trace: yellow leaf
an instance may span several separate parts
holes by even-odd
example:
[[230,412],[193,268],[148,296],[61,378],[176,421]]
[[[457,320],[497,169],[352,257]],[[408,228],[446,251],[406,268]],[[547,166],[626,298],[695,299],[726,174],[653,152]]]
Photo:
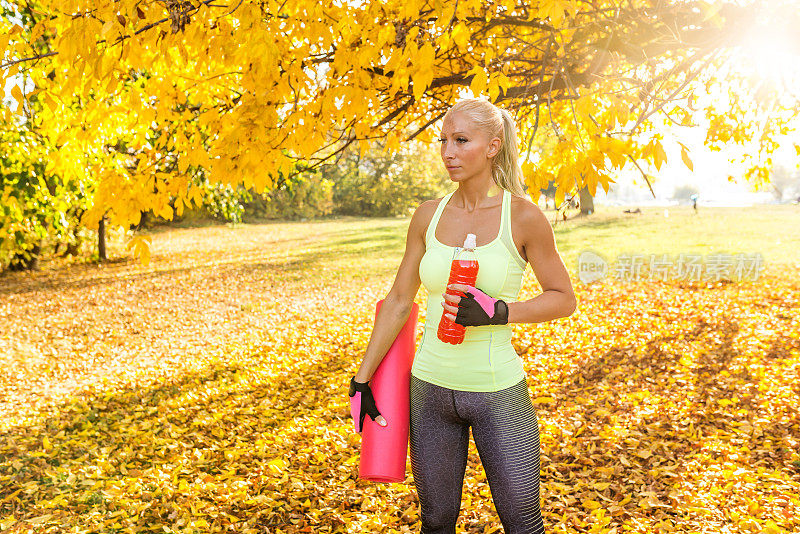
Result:
[[539,404],[550,403],[554,402],[554,398],[547,396],[543,396],[541,397],[537,397],[531,401],[535,404]]
[[723,19],[720,17],[719,13],[722,7],[722,5],[718,3],[712,3],[701,0],[699,3],[701,10],[703,14],[704,20],[711,20],[714,25],[718,28],[722,27],[724,23]]
[[415,75],[413,86],[413,92],[415,100],[420,100],[424,92],[430,84],[433,78],[433,72],[431,69],[427,69]]
[[172,220],[173,218],[173,211],[172,207],[167,204],[168,205],[165,205],[159,210],[158,215],[163,218],[167,220]]
[[284,460],[280,458],[275,458],[277,459],[272,460],[267,464],[273,471],[278,472],[282,471],[286,466]]
[[564,11],[567,3],[560,0],[544,0],[544,2],[539,5],[539,13],[542,18],[549,17],[551,23],[555,26],[559,26],[564,16]]
[[490,78],[489,85],[489,99],[495,102],[500,92],[499,82],[497,76]]
[[457,23],[452,31],[452,40],[456,43],[457,47],[463,51],[465,51],[469,42],[470,35],[467,26],[462,22]]
[[480,95],[483,92],[487,85],[487,75],[484,69],[480,66],[475,66],[470,72],[476,73],[470,85],[470,89],[476,97]]
[[681,157],[684,163],[689,169],[689,170],[693,171],[693,163],[688,154],[688,152],[685,146],[682,146],[681,153]]
[[[566,192],[563,185],[559,185],[556,190],[555,195],[555,206],[561,206],[565,200]],[[562,169],[566,169],[566,167],[562,167]]]
[[110,19],[104,23],[101,29],[100,33],[102,37],[105,37],[107,33],[111,30],[114,24],[114,19]]
[[598,501],[592,500],[587,499],[582,502],[582,504],[585,508],[589,510],[593,510],[599,508],[601,505]]
[[11,91],[12,97],[16,100],[18,104],[17,108],[15,112],[20,115],[24,115],[24,97],[19,86],[15,84]]
[[661,166],[667,161],[667,157],[665,152],[660,142],[659,141],[655,141],[653,149],[654,158],[654,162],[657,169],[660,170]]
[[47,436],[45,436],[42,441],[43,447],[46,450],[50,450],[52,447],[52,445],[50,441]]
[[132,250],[134,258],[139,257],[141,262],[145,266],[149,264],[150,258],[150,246],[151,236],[134,236],[125,247],[129,250]]
[[0,35],[0,54],[3,54],[6,50],[11,36],[7,34],[3,35]]
[[30,519],[26,519],[27,522],[37,525],[45,523],[53,517],[53,515],[51,514],[47,514]]

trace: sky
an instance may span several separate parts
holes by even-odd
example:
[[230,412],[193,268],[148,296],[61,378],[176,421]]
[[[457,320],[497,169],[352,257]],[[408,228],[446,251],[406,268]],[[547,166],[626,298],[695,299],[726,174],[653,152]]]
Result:
[[[728,161],[731,151],[714,152],[703,146],[704,130],[700,128],[683,128],[679,133],[681,141],[689,148],[694,170],[689,170],[682,161],[680,154],[681,149],[677,142],[666,138],[663,142],[668,159],[660,170],[650,169],[649,179],[656,197],[651,194],[639,171],[629,165],[616,180],[608,194],[599,186],[594,201],[599,204],[607,204],[622,200],[625,204],[638,203],[645,205],[670,205],[675,188],[684,185],[689,185],[698,190],[698,204],[721,206],[743,206],[774,201],[774,196],[770,189],[753,193],[752,186],[740,178],[744,169]],[[775,162],[790,169],[796,169],[797,160],[791,140],[787,139],[774,156]],[[728,176],[736,176],[738,183],[729,182]]]
[[[629,169],[619,177],[616,191],[609,191],[609,197],[623,196],[630,201],[657,204],[668,202],[675,188],[687,184],[697,188],[701,204],[725,206],[742,206],[765,202],[774,202],[775,198],[769,186],[758,192],[753,192],[751,185],[744,182],[742,176],[746,169],[729,161],[745,149],[738,147],[716,152],[702,145],[707,131],[701,127],[671,127],[665,131],[664,147],[668,157],[667,164],[659,170],[649,169],[656,179],[651,184],[656,195],[655,200],[637,169]],[[740,45],[734,49],[729,62],[723,67],[751,76],[758,88],[765,84],[781,88],[781,97],[791,101],[798,101],[797,89],[800,85],[800,41],[793,26],[786,25],[771,27],[755,24],[750,34],[744,36]],[[800,145],[800,132],[794,132],[779,140],[779,149],[771,155],[775,167],[783,167],[792,172],[798,172],[799,156],[793,145]],[[697,98],[696,105],[701,108],[707,103],[727,96],[718,93],[704,94],[699,88],[694,91]],[[682,162],[678,140],[687,146],[694,168],[691,172]],[[601,204],[608,200],[605,192],[600,188],[595,201]],[[725,84],[718,84],[716,91],[727,91]],[[733,176],[737,181],[729,182],[728,176]],[[800,189],[793,196],[800,195]]]

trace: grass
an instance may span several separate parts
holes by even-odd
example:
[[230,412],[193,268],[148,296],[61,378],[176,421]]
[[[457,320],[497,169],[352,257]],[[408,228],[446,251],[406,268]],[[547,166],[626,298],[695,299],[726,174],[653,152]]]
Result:
[[691,253],[704,255],[723,253],[761,253],[766,264],[800,264],[800,205],[778,205],[739,208],[699,208],[697,213],[689,206],[668,207],[644,207],[641,214],[625,214],[622,207],[600,206],[593,216],[559,222],[555,226],[556,243],[567,266],[576,266],[578,253],[586,249],[592,250],[611,261],[621,253],[667,254]]

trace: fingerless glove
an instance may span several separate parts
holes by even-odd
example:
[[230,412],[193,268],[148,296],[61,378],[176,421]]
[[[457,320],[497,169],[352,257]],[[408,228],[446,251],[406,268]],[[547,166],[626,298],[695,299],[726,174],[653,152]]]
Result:
[[351,416],[353,419],[355,432],[361,433],[363,429],[363,423],[366,415],[369,415],[373,421],[381,414],[377,409],[374,397],[368,382],[364,383],[356,382],[353,376],[350,382],[349,391]]
[[494,299],[475,287],[469,286],[469,288],[461,298],[458,304],[458,311],[454,322],[461,325],[466,326],[503,325],[508,324],[508,307],[506,302],[500,299]]

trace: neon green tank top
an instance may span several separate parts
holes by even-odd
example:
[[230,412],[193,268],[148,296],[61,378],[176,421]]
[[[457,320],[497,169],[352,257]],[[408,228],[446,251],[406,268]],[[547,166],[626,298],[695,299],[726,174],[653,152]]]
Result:
[[[429,293],[427,300],[427,311],[422,340],[414,358],[411,374],[418,378],[446,388],[468,391],[495,391],[514,385],[525,376],[522,361],[511,344],[512,328],[508,325],[466,326],[464,341],[458,345],[451,345],[438,339],[437,332],[443,309],[441,303],[448,279],[455,248],[440,243],[435,235],[440,216],[455,190],[441,200],[427,229],[425,238],[426,250],[419,264],[420,279]],[[479,265],[476,286],[490,296],[512,302],[517,300],[526,263],[521,257],[512,240],[510,211],[511,193],[503,190],[500,232],[492,242],[475,248]]]

